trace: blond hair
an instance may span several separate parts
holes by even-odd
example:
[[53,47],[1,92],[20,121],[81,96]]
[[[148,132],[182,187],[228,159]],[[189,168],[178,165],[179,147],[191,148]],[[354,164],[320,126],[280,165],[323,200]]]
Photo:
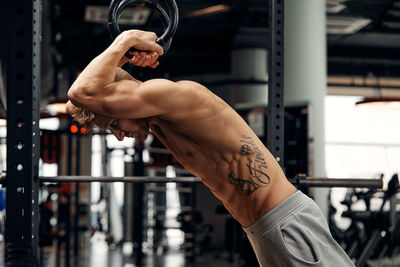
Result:
[[95,125],[93,121],[95,117],[95,113],[75,106],[74,104],[71,108],[70,112],[69,112],[73,119],[81,125],[81,126],[86,128],[86,134],[88,135],[92,135],[93,133],[93,128]]
[[[93,133],[93,126],[94,128],[95,124],[93,121],[95,117],[95,113],[81,108],[77,107],[71,103],[71,108],[68,112],[76,122],[78,122],[81,126],[86,128],[86,134],[88,135],[92,135]],[[141,81],[137,80],[134,78],[127,72],[121,68],[118,67],[116,70],[116,74],[114,79],[116,83],[117,82],[123,80],[130,80],[135,81],[141,83]]]

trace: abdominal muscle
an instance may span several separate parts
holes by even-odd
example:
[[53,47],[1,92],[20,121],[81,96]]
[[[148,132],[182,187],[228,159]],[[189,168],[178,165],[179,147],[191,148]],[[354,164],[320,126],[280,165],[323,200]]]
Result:
[[[195,127],[188,125],[175,125],[168,121],[157,119],[150,120],[150,127],[152,131],[164,144],[178,161],[192,174],[202,179],[203,182],[217,198],[221,200],[226,208],[243,227],[249,226],[295,191],[294,187],[288,182],[278,164],[270,153],[250,129],[245,122],[238,118],[233,118],[233,122],[224,123],[224,128],[207,131],[207,125],[213,125],[218,128],[217,122],[222,121],[220,117],[215,123],[206,122],[203,132],[201,123],[197,122]],[[234,125],[236,129],[226,129],[227,125]],[[231,113],[228,120],[232,120],[232,114],[237,114]],[[195,133],[190,131],[195,128]]]

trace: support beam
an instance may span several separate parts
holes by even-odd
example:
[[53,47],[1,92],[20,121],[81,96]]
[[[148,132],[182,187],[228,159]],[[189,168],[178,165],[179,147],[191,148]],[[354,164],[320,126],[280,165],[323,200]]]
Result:
[[31,1],[7,1],[4,21],[8,22],[1,25],[7,33],[6,46],[7,53],[5,62],[7,96],[7,184],[6,207],[7,212],[5,230],[6,252],[6,266],[38,266],[38,190],[39,134],[40,67],[41,1],[35,0]]
[[85,176],[56,176],[52,177],[39,177],[40,182],[48,182],[52,183],[61,182],[101,182],[110,183],[114,182],[135,183],[160,183],[179,182],[188,183],[197,182],[201,182],[200,178],[194,177],[176,177],[172,178],[164,177],[155,177],[137,176],[123,177],[101,176],[97,177]]
[[268,56],[268,69],[269,73],[268,80],[268,112],[267,143],[267,147],[275,157],[283,169],[284,159],[284,107],[283,103],[284,81],[284,0],[271,0],[269,3],[269,32],[270,52]]

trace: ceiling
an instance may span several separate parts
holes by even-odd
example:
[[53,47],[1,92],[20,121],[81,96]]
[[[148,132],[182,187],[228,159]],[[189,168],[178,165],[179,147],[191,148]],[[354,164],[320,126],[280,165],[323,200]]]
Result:
[[[232,47],[268,47],[268,0],[176,0],[180,11],[180,19],[178,29],[174,37],[171,49],[161,60],[161,64],[156,70],[136,69],[137,75],[144,78],[155,75],[164,75],[171,78],[196,74],[219,73],[230,73],[230,60]],[[328,25],[338,20],[350,18],[367,19],[367,23],[353,33],[329,33],[336,32],[328,27],[327,47],[328,55],[328,75],[370,75],[392,77],[400,77],[400,0],[327,0],[327,7]],[[58,57],[56,61],[60,68],[66,67],[71,69],[80,70],[95,56],[110,44],[105,24],[89,22],[84,20],[86,7],[90,5],[107,7],[109,0],[85,0],[75,1],[73,6],[70,0],[49,1],[46,14],[52,28],[50,36],[52,47],[56,48]],[[226,5],[230,10],[222,13],[205,16],[190,16],[190,12],[221,4]],[[161,33],[157,17],[148,21],[147,29]]]

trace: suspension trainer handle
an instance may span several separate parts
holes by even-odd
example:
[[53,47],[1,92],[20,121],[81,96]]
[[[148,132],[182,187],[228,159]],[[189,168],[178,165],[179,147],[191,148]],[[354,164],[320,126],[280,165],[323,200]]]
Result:
[[[161,4],[159,0],[112,0],[109,7],[108,12],[108,19],[107,28],[113,41],[121,32],[119,28],[118,23],[119,18],[123,11],[126,7],[132,4],[144,4],[153,10],[161,20],[163,26],[164,32],[161,37],[157,38],[156,43],[162,46],[165,54],[168,50],[171,44],[173,35],[175,34],[178,25],[179,19],[179,11],[175,0],[162,0],[167,10],[167,12]],[[127,52],[125,56],[132,59],[132,55]],[[140,51],[132,47],[129,51],[131,52],[136,51]],[[150,51],[144,51],[147,52],[152,52]]]

